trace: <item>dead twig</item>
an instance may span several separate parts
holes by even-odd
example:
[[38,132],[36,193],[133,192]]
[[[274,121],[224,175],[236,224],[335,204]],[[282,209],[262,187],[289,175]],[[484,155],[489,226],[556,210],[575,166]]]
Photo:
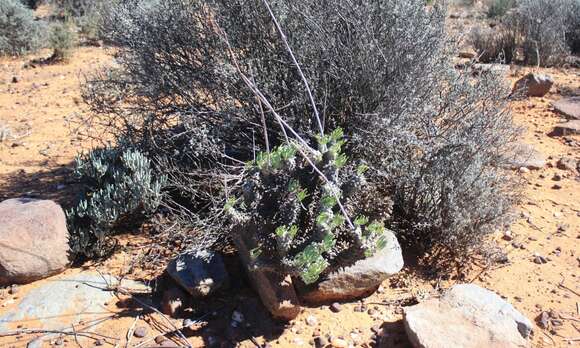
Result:
[[[132,348],[139,348],[154,340],[158,335],[157,336],[147,339],[134,347]],[[191,325],[193,325],[200,322],[206,317],[210,315],[212,313],[207,313],[193,321]],[[165,336],[170,335],[175,333],[175,330],[170,330],[160,334],[161,336]],[[223,307],[216,309],[216,311],[220,311]],[[181,326],[180,330],[184,329],[186,327],[182,326]]]
[[72,329],[73,331],[75,342],[80,348],[84,348],[83,347],[80,343],[78,339],[78,337],[74,324],[71,324]]
[[136,316],[131,326],[128,330],[126,336],[126,343],[125,347],[128,348],[130,344],[136,324],[139,319],[139,315],[137,316]]
[[562,314],[560,314],[560,316],[562,319],[569,320],[577,322],[580,322],[580,319],[575,318],[566,316]]
[[556,343],[554,339],[549,335],[545,332],[542,331],[543,334],[550,339],[553,345],[556,345]]
[[111,339],[116,341],[120,339],[113,337],[104,335],[92,332],[86,332],[78,331],[74,332],[63,330],[57,330],[35,329],[20,329],[12,331],[5,332],[0,334],[0,337],[4,337],[24,335],[35,334],[53,334],[70,335],[68,336],[76,335],[80,337],[85,337],[95,339],[95,336],[101,338]]

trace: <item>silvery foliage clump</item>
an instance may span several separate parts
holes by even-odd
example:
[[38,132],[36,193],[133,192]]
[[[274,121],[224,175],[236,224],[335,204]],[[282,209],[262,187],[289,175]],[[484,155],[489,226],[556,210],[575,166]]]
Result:
[[311,151],[296,143],[281,145],[270,152],[259,153],[255,160],[249,162],[240,188],[228,199],[225,209],[232,222],[231,228],[241,234],[250,234],[249,239],[257,242],[250,251],[253,267],[264,268],[269,267],[278,272],[300,278],[306,284],[311,284],[318,280],[322,273],[327,272],[333,260],[339,258],[342,265],[362,257],[369,257],[386,246],[385,227],[381,221],[370,221],[366,215],[359,215],[351,221],[348,216],[358,211],[356,196],[367,186],[364,176],[368,168],[363,162],[354,168],[342,150],[347,143],[340,128],[327,135],[318,138],[317,150],[311,154],[317,168],[321,170],[325,180],[320,175],[312,175],[312,166],[297,153],[307,153]]
[[101,28],[103,19],[107,14],[120,0],[50,0],[57,13],[74,22],[79,29],[84,38],[88,40],[96,40],[101,39]]
[[77,157],[74,174],[78,181],[84,185],[84,190],[78,204],[66,212],[69,226],[71,250],[78,256],[98,256],[108,250],[106,246],[107,238],[114,232],[115,228],[123,224],[130,225],[133,220],[150,215],[156,211],[162,201],[162,190],[167,178],[158,176],[153,172],[150,160],[138,150],[126,149],[119,147],[106,147],[93,150],[87,155]]
[[[115,66],[86,81],[84,95],[93,112],[84,118],[85,125],[102,124],[108,132],[131,143],[154,158],[157,171],[168,176],[168,198],[164,203],[175,216],[186,217],[192,226],[188,229],[214,236],[213,241],[224,241],[223,233],[238,233],[224,222],[224,211],[228,198],[241,190],[248,174],[246,163],[253,161],[257,153],[268,153],[297,140],[290,128],[315,150],[321,132],[314,109],[318,110],[324,134],[340,128],[348,142],[341,148],[349,163],[369,165],[364,179],[373,188],[356,194],[358,212],[347,211],[353,221],[359,213],[396,231],[401,239],[429,250],[440,248],[455,256],[477,248],[485,236],[503,223],[516,197],[512,175],[499,168],[517,132],[505,107],[508,92],[500,77],[489,73],[474,79],[471,71],[457,72],[451,65],[453,39],[445,31],[445,8],[425,5],[423,0],[338,1],[292,0],[273,0],[269,2],[312,92],[313,106],[302,78],[269,13],[263,0],[172,0],[153,2],[133,0],[117,6],[103,24],[107,39],[119,47]],[[257,87],[267,101],[286,123],[283,127],[248,82]],[[344,259],[327,254],[331,268]],[[313,227],[316,216],[308,224]]]
[[18,0],[0,0],[0,55],[19,55],[34,51],[42,46],[44,26],[44,22],[36,21],[32,10],[28,8]]

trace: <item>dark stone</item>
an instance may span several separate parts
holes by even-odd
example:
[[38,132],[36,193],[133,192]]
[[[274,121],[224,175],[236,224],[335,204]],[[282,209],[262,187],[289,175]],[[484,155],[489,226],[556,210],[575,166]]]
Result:
[[530,73],[517,81],[513,89],[513,93],[523,93],[527,96],[536,97],[542,97],[546,95],[554,84],[554,80],[549,76],[540,74]]
[[186,253],[179,256],[171,262],[167,267],[167,273],[182,287],[191,295],[195,298],[202,298],[214,292],[228,283],[228,277],[222,257],[218,254],[211,251],[201,250],[192,253]]

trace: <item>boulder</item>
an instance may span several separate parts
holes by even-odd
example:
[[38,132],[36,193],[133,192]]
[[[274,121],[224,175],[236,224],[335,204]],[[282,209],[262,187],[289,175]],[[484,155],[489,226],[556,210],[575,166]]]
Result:
[[316,284],[315,286],[299,290],[301,300],[311,303],[323,303],[337,301],[351,301],[369,295],[378,289],[382,282],[391,276],[399,272],[404,265],[401,248],[393,232],[387,231],[387,244],[385,248],[379,251],[372,257],[360,260],[353,265],[339,270],[330,274]]
[[529,73],[515,83],[512,93],[521,93],[529,97],[542,97],[546,95],[550,90],[554,83],[554,80],[550,76],[541,74]]
[[65,215],[61,207],[52,201],[19,198],[6,200],[0,203],[0,285],[19,284],[27,283],[56,274],[64,270],[69,262],[69,254],[68,233]]
[[204,250],[200,250],[189,253],[185,253],[172,260],[167,267],[167,273],[194,298],[200,298],[205,297],[214,292],[228,283],[228,277],[222,257],[218,254],[211,251]]
[[249,226],[234,236],[233,240],[238,250],[238,253],[253,287],[259,295],[263,304],[273,317],[277,319],[288,321],[295,319],[298,315],[301,309],[297,295],[291,277],[280,273],[269,267],[257,264],[250,251],[254,249],[258,246],[258,242],[254,239],[255,233],[252,233],[253,226]]
[[553,106],[555,110],[563,115],[567,118],[576,120],[580,120],[580,96],[574,96],[576,97],[564,98],[559,100],[553,103]]
[[571,135],[580,134],[580,120],[572,120],[567,122],[559,124],[558,124],[550,134],[550,136],[564,136]]
[[532,323],[510,304],[494,293],[490,291],[473,284],[463,284],[454,286],[441,297],[428,300],[419,304],[404,309],[404,323],[407,334],[413,346],[417,348],[433,348],[454,347],[458,348],[495,347],[529,347],[528,339],[532,330]]
[[511,146],[511,153],[507,154],[505,160],[506,161],[505,166],[511,169],[518,169],[522,168],[535,169],[541,169],[546,165],[546,161],[543,155],[535,149],[532,145],[521,143],[516,143]]

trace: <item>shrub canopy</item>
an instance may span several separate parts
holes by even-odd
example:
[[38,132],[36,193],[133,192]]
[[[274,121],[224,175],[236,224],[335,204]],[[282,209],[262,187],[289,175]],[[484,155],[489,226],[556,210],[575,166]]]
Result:
[[34,20],[33,11],[27,7],[18,0],[0,0],[0,54],[5,55],[20,55],[38,49],[41,45],[42,41],[43,23]]
[[[515,199],[512,176],[499,168],[516,133],[505,107],[507,91],[499,77],[489,73],[475,80],[470,73],[459,73],[450,64],[450,39],[444,31],[445,10],[438,6],[425,6],[423,0],[338,1],[278,0],[268,3],[285,36],[281,35],[263,0],[170,0],[158,2],[130,1],[118,6],[105,21],[104,30],[109,40],[118,46],[117,67],[103,72],[88,81],[84,95],[93,111],[83,122],[105,126],[105,130],[151,157],[157,172],[168,176],[166,206],[174,217],[200,230],[199,244],[215,244],[225,234],[237,232],[223,214],[229,197],[237,196],[251,177],[248,167],[260,152],[268,153],[296,141],[320,152],[320,138],[342,128],[345,142],[340,149],[354,168],[366,165],[365,184],[359,184],[353,199],[344,198],[345,211],[354,219],[361,212],[372,221],[382,221],[403,239],[426,250],[443,249],[455,257],[481,245],[483,238],[503,222]],[[296,242],[309,244],[309,237]],[[341,257],[330,262],[340,265]],[[272,234],[280,226],[270,226]],[[333,212],[340,215],[336,205]]]

